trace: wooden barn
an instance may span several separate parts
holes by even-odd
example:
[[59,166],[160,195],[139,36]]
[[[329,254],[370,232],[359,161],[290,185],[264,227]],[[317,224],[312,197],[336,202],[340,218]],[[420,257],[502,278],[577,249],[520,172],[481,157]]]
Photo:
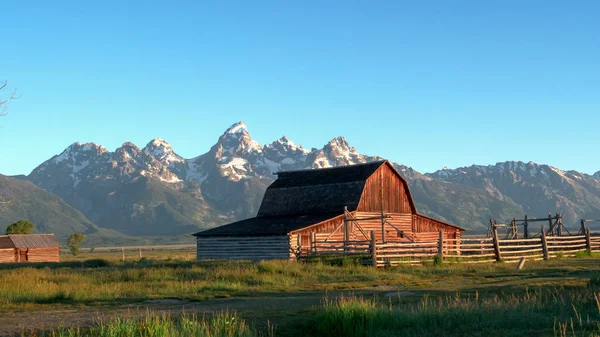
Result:
[[374,229],[377,242],[413,242],[437,240],[441,230],[447,238],[460,239],[462,228],[418,214],[407,182],[388,161],[378,161],[365,164],[321,169],[281,172],[277,173],[278,177],[267,189],[256,217],[196,233],[198,259],[247,259],[254,260],[295,258],[297,254],[308,252],[311,240],[368,240],[367,233]]
[[0,263],[27,262],[60,262],[60,244],[56,239],[53,234],[10,234],[6,236],[0,236]]

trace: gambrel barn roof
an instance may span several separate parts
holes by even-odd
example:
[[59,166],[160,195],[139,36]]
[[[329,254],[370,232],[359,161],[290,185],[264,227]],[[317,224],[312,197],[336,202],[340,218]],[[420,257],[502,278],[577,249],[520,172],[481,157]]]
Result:
[[412,213],[417,213],[407,182],[393,167],[388,161],[383,160],[362,164],[330,168],[281,172],[277,173],[278,179],[269,186],[265,193],[260,208],[256,217],[236,222],[194,234],[196,236],[250,236],[281,235],[331,219],[343,214],[345,206],[352,212],[358,208],[365,190],[366,181],[384,165],[388,166],[401,181],[409,204],[405,207],[410,208]]
[[[281,172],[277,173],[278,179],[270,185],[265,194],[257,217],[270,216],[324,213],[334,212],[340,214],[346,206],[351,212],[357,208],[364,190],[367,179],[386,163],[391,166],[387,161],[378,161],[370,163],[331,168]],[[404,180],[399,174],[400,179]]]

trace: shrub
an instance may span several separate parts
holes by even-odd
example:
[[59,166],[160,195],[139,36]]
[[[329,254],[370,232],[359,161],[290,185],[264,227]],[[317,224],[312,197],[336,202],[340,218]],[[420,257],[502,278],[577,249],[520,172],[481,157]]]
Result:
[[434,265],[439,266],[443,265],[443,258],[442,256],[438,254],[433,257],[433,261]]
[[107,260],[101,259],[89,259],[91,260],[86,260],[82,262],[82,267],[87,268],[99,268],[106,267],[110,266],[110,264]]

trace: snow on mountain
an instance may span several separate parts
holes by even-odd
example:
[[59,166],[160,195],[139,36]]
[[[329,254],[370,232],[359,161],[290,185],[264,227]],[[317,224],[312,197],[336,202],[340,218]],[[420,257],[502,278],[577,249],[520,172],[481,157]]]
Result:
[[354,147],[350,147],[348,143],[344,137],[336,137],[325,145],[321,150],[313,150],[307,157],[307,168],[323,168],[364,163],[370,161],[382,159],[379,157],[367,156],[358,153]]
[[160,138],[155,138],[145,146],[143,150],[149,154],[154,158],[163,164],[167,166],[173,167],[176,163],[183,163],[185,160],[174,152],[171,145],[166,141]]
[[593,177],[574,171],[564,171],[552,166],[539,164],[531,162],[526,163],[519,161],[507,161],[488,166],[476,165],[454,169],[445,168],[426,175],[432,178],[450,181],[460,181],[464,183],[468,181],[479,181],[496,177],[494,176],[510,177],[516,182],[520,182],[535,179],[545,183],[557,183],[568,184],[578,180],[588,179]]
[[528,214],[543,215],[549,212],[559,212],[564,215],[567,221],[574,221],[588,214],[600,213],[600,180],[592,176],[575,171],[564,171],[552,166],[537,164],[532,162],[508,161],[494,165],[484,166],[476,165],[454,169],[443,169],[427,175],[431,178],[483,189],[504,200],[511,200],[521,207]]
[[[94,221],[101,223],[122,222],[116,230],[133,226],[141,228],[149,221],[161,222],[170,221],[179,226],[204,226],[209,223],[254,216],[267,186],[275,179],[274,172],[350,165],[383,159],[379,157],[361,154],[342,137],[336,137],[319,149],[306,149],[284,136],[264,146],[253,140],[244,122],[239,122],[226,129],[207,153],[188,159],[179,156],[165,139],[157,138],[152,140],[142,149],[128,141],[113,152],[93,143],[74,143],[35,169],[27,178],[40,187],[57,194]],[[469,226],[484,226],[491,216],[511,217],[522,211],[537,217],[558,209],[571,219],[586,215],[600,217],[600,172],[592,176],[573,171],[564,171],[548,165],[512,161],[486,166],[476,165],[454,169],[447,168],[424,175],[404,165],[394,164],[397,170],[410,181],[412,191],[421,210],[426,214]],[[123,217],[116,220],[105,213],[106,207]]]
[[[306,149],[284,136],[269,144],[262,146],[252,138],[244,122],[239,122],[234,124],[225,131],[207,153],[191,159],[185,159],[178,155],[166,140],[159,138],[153,139],[142,149],[130,142],[126,142],[113,152],[93,143],[82,144],[76,143],[70,146],[61,153],[34,170],[30,176],[41,185],[47,184],[41,172],[52,166],[57,170],[52,176],[60,175],[68,171],[71,185],[76,185],[83,181],[89,181],[99,179],[129,179],[136,175],[152,178],[168,183],[193,182],[202,185],[208,180],[222,179],[233,182],[256,178],[274,180],[273,174],[279,171],[329,167],[356,164],[381,159],[380,157],[361,155],[342,137],[336,137],[319,149]],[[404,171],[410,168],[399,168]]]

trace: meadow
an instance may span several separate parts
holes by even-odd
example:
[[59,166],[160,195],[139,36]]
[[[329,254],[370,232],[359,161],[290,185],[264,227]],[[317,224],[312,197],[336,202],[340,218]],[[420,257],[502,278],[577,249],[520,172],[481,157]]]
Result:
[[170,312],[151,306],[140,314],[117,318],[109,315],[93,324],[72,328],[51,328],[33,335],[68,336],[303,336],[309,335],[354,336],[600,336],[600,258],[586,257],[534,262],[527,262],[524,269],[517,271],[514,264],[503,263],[476,265],[445,264],[438,266],[431,263],[416,267],[408,266],[376,269],[358,265],[353,259],[337,259],[299,263],[284,261],[242,262],[195,262],[183,252],[162,253],[156,257],[148,256],[141,259],[130,256],[120,262],[120,253],[110,255],[91,254],[57,264],[15,265],[0,265],[0,325],[5,314],[21,312],[49,314],[56,310],[95,308],[110,312],[125,306],[145,307],[148,301],[166,299],[185,301],[185,312]]

